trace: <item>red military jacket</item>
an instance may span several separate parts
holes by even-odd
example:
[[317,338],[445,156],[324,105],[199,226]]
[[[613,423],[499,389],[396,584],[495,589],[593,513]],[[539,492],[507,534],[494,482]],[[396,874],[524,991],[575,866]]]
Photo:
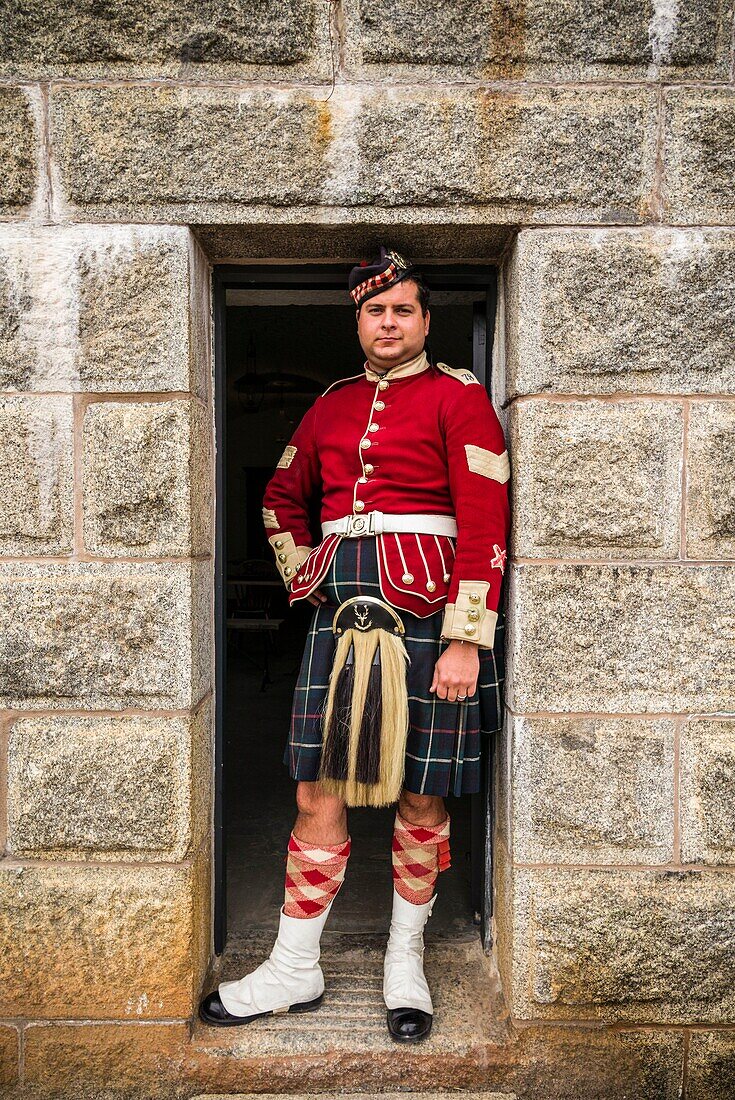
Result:
[[263,519],[291,603],[310,595],[325,576],[343,534],[329,534],[313,548],[309,528],[309,499],[322,490],[321,522],[377,513],[455,516],[457,537],[411,532],[376,533],[380,587],[384,600],[396,608],[424,617],[444,608],[442,637],[473,641],[488,649],[493,645],[509,525],[508,482],[510,469],[502,428],[486,392],[472,372],[429,363],[424,353],[379,375],[366,363],[362,374],[336,382],[309,408],[285,449],[264,495]]

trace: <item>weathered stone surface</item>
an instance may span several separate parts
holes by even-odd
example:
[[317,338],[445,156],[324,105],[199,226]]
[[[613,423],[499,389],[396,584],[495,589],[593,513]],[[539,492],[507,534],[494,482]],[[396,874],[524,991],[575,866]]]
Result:
[[690,406],[687,458],[687,490],[686,539],[687,555],[694,558],[735,558],[735,406],[726,402],[695,402]]
[[528,230],[521,233],[506,273],[508,316],[508,395],[551,391],[571,393],[656,392],[735,393],[735,356],[731,334],[735,318],[735,304],[731,290],[735,276],[735,233],[722,230]]
[[731,1032],[710,1032],[698,1030],[691,1032],[688,1061],[687,1100],[721,1100],[725,1097],[735,1095],[735,1035]]
[[[475,1048],[450,1061],[455,1077],[447,1072],[447,1059],[432,1055],[423,1044],[420,1052],[410,1047],[380,1054],[368,1050],[361,1056],[336,1057],[331,1050],[309,1060],[292,1056],[247,1058],[237,1056],[235,1035],[220,1036],[220,1045],[229,1050],[212,1050],[210,1056],[189,1041],[188,1030],[180,1025],[136,1024],[110,1025],[33,1024],[26,1033],[26,1078],[35,1089],[54,1091],[54,1086],[86,1100],[118,1088],[123,1096],[182,1096],[182,1090],[205,1089],[195,1100],[235,1100],[256,1093],[265,1100],[304,1100],[315,1095],[331,1095],[336,1088],[361,1087],[354,1100],[367,1100],[378,1095],[394,1100],[407,1094],[383,1089],[386,1078],[396,1082],[396,1090],[407,1080],[424,1082],[415,1100],[443,1100],[456,1096],[457,1082],[471,1078],[478,1083],[460,1091],[469,1100],[615,1100],[632,1095],[650,1100],[676,1100],[681,1058],[681,1036],[674,1033],[545,1026],[520,1029],[516,1042],[507,1046]],[[155,1062],[156,1044],[160,1047],[160,1065]],[[435,1080],[447,1081],[438,1091]]]
[[4,0],[0,5],[0,17],[5,33],[0,49],[0,73],[38,78],[46,75],[105,76],[163,75],[192,79],[216,79],[225,76],[267,75],[268,69],[286,69],[289,80],[327,73],[327,29],[322,6],[315,0],[252,0],[246,7],[231,3],[203,6],[191,0],[181,3],[163,0],[148,3],[113,0],[102,7],[88,3],[71,7],[58,0],[17,4]]
[[25,1033],[25,1082],[32,1088],[41,1092],[74,1096],[84,1100],[99,1096],[158,1097],[179,1095],[189,1036],[187,1023],[126,1023],[112,1024],[30,1024]]
[[674,1032],[595,1028],[521,1025],[518,1029],[518,1065],[509,1072],[503,1072],[502,1053],[491,1067],[488,1075],[491,1081],[506,1079],[524,1100],[621,1100],[625,1097],[653,1100],[678,1100],[681,1073],[682,1037]]
[[514,607],[509,643],[507,699],[515,712],[556,711],[640,712],[659,711],[735,711],[735,666],[731,659],[735,614],[735,571],[725,566],[687,566],[567,565],[514,565],[511,572],[509,605]]
[[735,220],[735,194],[731,183],[735,174],[735,91],[731,88],[697,88],[693,89],[677,89],[668,93],[666,100],[665,162],[663,183],[664,215],[671,222],[685,224],[711,223],[719,225],[731,225]]
[[208,733],[201,718],[132,716],[124,717],[49,716],[19,719],[11,728],[8,747],[9,817],[9,852],[18,857],[81,859],[91,855],[100,860],[150,859],[179,861],[190,855],[195,841],[201,842],[205,824],[202,804],[209,786],[209,774],[204,774],[205,738]]
[[673,1032],[600,1028],[596,1026],[515,1026],[511,1042],[476,1046],[449,1053],[437,1048],[438,1024],[441,1018],[445,1037],[448,1025],[436,1008],[435,1031],[428,1043],[389,1050],[382,1049],[385,1026],[378,1034],[381,1048],[351,1053],[340,1035],[320,1056],[307,1058],[263,1053],[271,1046],[266,1028],[261,1029],[261,1054],[251,1058],[239,1053],[237,1035],[209,1029],[210,1045],[198,1042],[197,1024],[188,1062],[191,1082],[206,1096],[231,1096],[244,1087],[268,1100],[293,1096],[297,1100],[316,1095],[349,1094],[357,1087],[362,1091],[354,1098],[382,1096],[394,1100],[393,1092],[410,1081],[413,1087],[438,1100],[444,1100],[444,1089],[452,1096],[465,1096],[472,1100],[499,1095],[520,1100],[621,1100],[624,1096],[650,1100],[677,1100],[682,1058],[682,1037]]
[[308,225],[298,219],[304,215],[298,210],[263,208],[251,210],[251,220],[246,224],[201,225],[192,227],[212,263],[307,256],[314,260],[377,254],[381,242],[388,238],[401,252],[410,256],[426,256],[458,262],[465,258],[496,264],[516,233],[511,225],[486,224],[481,210],[475,210],[470,218],[463,208],[426,210],[419,213],[410,209],[395,209],[380,215],[377,211],[354,222],[349,211],[330,212],[331,221]]
[[532,211],[536,220],[557,217],[635,221],[646,216],[654,155],[654,93],[640,88],[589,90],[542,88],[524,92],[400,90],[366,96],[361,88],[341,85],[328,103],[297,91],[272,93],[225,88],[127,87],[54,88],[51,107],[53,139],[62,185],[71,203],[92,217],[115,215],[147,220],[168,216],[197,221],[243,221],[244,204],[378,206],[482,204],[488,220],[513,221]]
[[[10,87],[0,87],[0,157],[3,167],[0,177],[0,216],[19,214],[32,204],[36,188],[36,168],[38,133],[34,111],[24,90]],[[0,278],[0,295],[2,292],[2,282]],[[0,323],[0,336],[3,328]]]
[[212,266],[201,242],[193,233],[189,231],[189,293],[188,330],[190,361],[190,391],[202,398],[207,409],[214,410],[214,348]]
[[70,399],[53,397],[0,396],[0,553],[7,555],[63,554],[73,549],[73,495],[72,410]]
[[694,73],[727,79],[730,12],[728,4],[712,0],[656,14],[645,0],[619,0],[613,5],[596,0],[585,4],[583,8],[566,0],[511,0],[510,4],[495,0],[456,0],[451,5],[438,0],[358,0],[362,61],[400,75],[403,66],[448,67],[466,78],[479,74],[489,77],[555,76],[591,78],[656,74],[660,65],[670,80],[681,70],[691,78]]
[[191,296],[192,271],[196,268],[195,246],[187,229],[180,227],[104,226],[32,227],[8,224],[0,228],[0,389],[123,391],[193,390],[202,394],[207,384],[189,326],[197,323],[204,304]]
[[515,872],[513,1014],[523,1018],[619,1020],[682,1023],[706,1020],[731,1023],[735,1017],[735,877],[711,872],[574,870],[517,868]]
[[19,1034],[16,1028],[8,1025],[0,1025],[0,1087],[8,1087],[17,1083],[18,1079],[19,1053]]
[[[321,939],[322,961],[326,983],[331,992],[319,1012],[301,1020],[296,1034],[289,1017],[269,1021],[266,1033],[257,1028],[229,1029],[211,1028],[197,1019],[193,1037],[199,1047],[222,1057],[235,1053],[238,1058],[317,1058],[328,1049],[335,1065],[355,1054],[390,1060],[395,1049],[385,1026],[385,1010],[381,990],[385,937],[381,934],[345,936],[328,930]],[[493,962],[484,955],[479,938],[427,938],[425,961],[427,980],[442,1014],[443,1028],[433,1032],[422,1045],[424,1055],[440,1055],[453,1060],[480,1046],[506,1047],[512,1040]],[[243,939],[230,938],[226,952],[214,961],[207,980],[208,988],[251,971],[270,952],[274,933],[251,928]],[[386,1089],[394,1084],[394,1078],[386,1074]],[[330,1037],[325,1048],[325,1034]]]
[[189,1018],[209,942],[203,937],[200,910],[209,917],[209,869],[203,856],[195,864],[124,867],[116,866],[21,866],[6,859],[0,865],[0,941],[5,946],[0,956],[0,1013],[4,1016],[104,1019]]
[[513,535],[515,554],[521,557],[677,557],[679,548],[680,469],[683,431],[682,406],[669,402],[531,401],[514,404],[510,420],[513,463]]
[[[479,93],[399,93],[373,98],[369,104],[359,96],[343,97],[334,109],[336,140],[329,151],[333,170],[327,189],[328,198],[347,206],[360,202],[389,206],[477,203],[491,208],[494,220],[508,221],[512,211],[522,219],[529,212],[543,221],[562,209],[569,218],[605,217],[633,221],[644,215],[650,178],[651,106],[648,91],[621,90],[605,102],[592,90],[541,89],[515,94],[492,90]],[[345,154],[356,145],[357,159],[351,163]],[[616,170],[611,172],[610,151],[615,148]]]
[[673,859],[674,725],[671,720],[564,718],[515,718],[513,733],[513,854],[517,862],[602,863],[664,863]]
[[161,211],[179,207],[182,211],[228,202],[285,204],[318,201],[331,129],[329,109],[306,93],[288,91],[275,94],[230,88],[130,87],[69,89],[58,85],[52,91],[51,110],[54,144],[66,191],[72,203],[88,210],[135,210],[143,218],[157,218]]
[[7,745],[9,733],[9,721],[7,717],[0,724],[0,859],[5,851],[7,839],[7,797],[8,793],[7,770]]
[[721,864],[735,864],[735,720],[690,720],[682,727],[680,797],[682,861],[687,862]]
[[207,553],[211,547],[211,416],[198,401],[181,400],[168,402],[134,403],[93,403],[86,410],[83,428],[84,543],[87,550],[104,556],[137,555],[165,556]]
[[0,562],[0,697],[3,706],[29,708],[187,708],[200,700],[209,688],[211,651],[211,563],[103,563],[75,561],[67,563]]
[[[459,1],[448,6],[440,0],[429,0],[423,4],[414,0],[378,0],[374,3],[358,0],[357,5],[363,62],[384,65],[448,65],[472,72],[493,56],[492,28],[497,5],[495,0],[480,0],[476,3]],[[512,14],[507,22],[514,22]]]

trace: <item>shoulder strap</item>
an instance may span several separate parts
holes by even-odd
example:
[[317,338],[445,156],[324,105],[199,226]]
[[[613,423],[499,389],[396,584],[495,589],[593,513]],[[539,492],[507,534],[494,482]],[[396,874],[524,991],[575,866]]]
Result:
[[463,383],[465,386],[473,384],[480,384],[479,379],[475,376],[473,372],[467,369],[453,368],[442,362],[437,362],[436,367],[445,374]]

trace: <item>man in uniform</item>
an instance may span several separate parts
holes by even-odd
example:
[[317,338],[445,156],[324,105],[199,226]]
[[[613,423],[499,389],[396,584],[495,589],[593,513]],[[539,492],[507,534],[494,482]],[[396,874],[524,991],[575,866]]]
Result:
[[[325,992],[318,944],[333,901],[343,881],[350,850],[346,806],[398,804],[392,846],[393,909],[384,967],[384,995],[389,1033],[398,1042],[424,1039],[432,1026],[433,1005],[423,969],[423,930],[436,898],[434,887],[439,872],[449,865],[449,820],[442,797],[479,791],[481,730],[496,732],[501,723],[498,686],[502,677],[500,600],[509,521],[508,491],[509,466],[502,428],[485,390],[471,372],[428,361],[425,347],[430,321],[427,290],[418,272],[400,255],[381,247],[380,256],[351,270],[348,287],[356,308],[358,336],[366,358],[362,372],[331,385],[302,418],[266,489],[262,518],[291,602],[307,598],[315,608],[296,689],[285,761],[297,785],[298,813],[288,845],[285,898],[272,955],[252,973],[221,985],[201,1001],[200,1018],[215,1026],[234,1026],[273,1013],[317,1009]],[[322,537],[314,547],[309,526],[309,501],[320,492]]]

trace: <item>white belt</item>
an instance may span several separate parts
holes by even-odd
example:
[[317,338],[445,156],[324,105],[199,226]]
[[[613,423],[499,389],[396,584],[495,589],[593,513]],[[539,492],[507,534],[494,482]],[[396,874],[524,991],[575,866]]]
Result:
[[390,532],[424,533],[456,537],[458,530],[456,520],[453,516],[422,514],[386,514],[379,511],[373,511],[360,515],[348,515],[336,520],[323,522],[321,526],[323,535],[338,534],[348,537],[358,537]]

